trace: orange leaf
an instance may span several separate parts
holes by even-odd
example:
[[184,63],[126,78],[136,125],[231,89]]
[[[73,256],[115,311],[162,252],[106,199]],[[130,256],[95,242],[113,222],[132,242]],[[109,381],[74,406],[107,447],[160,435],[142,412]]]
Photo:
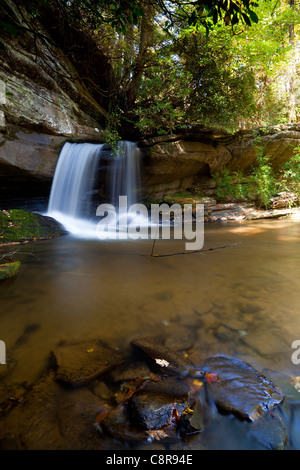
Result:
[[219,376],[218,378],[217,374],[213,374],[205,373],[205,378],[208,384],[211,385],[211,383],[216,382],[220,381],[219,380]]
[[96,423],[99,425],[104,418],[110,413],[110,409],[105,407],[104,406],[100,413],[96,416]]

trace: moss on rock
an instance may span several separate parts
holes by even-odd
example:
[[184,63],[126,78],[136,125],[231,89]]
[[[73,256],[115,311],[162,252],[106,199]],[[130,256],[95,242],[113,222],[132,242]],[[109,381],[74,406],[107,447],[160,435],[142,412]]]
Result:
[[13,210],[0,210],[0,245],[12,243],[54,238],[66,234],[66,232],[61,225],[57,221],[50,217],[35,213],[30,212],[23,210],[15,209]]
[[3,264],[0,265],[0,281],[2,281],[13,277],[16,276],[21,266],[21,265],[20,261],[14,261],[16,262],[12,262]]

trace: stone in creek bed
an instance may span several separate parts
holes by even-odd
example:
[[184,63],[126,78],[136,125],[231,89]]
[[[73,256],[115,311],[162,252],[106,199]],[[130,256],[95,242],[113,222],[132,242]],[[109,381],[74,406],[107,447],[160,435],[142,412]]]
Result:
[[260,419],[250,424],[249,436],[254,438],[257,442],[267,449],[272,450],[282,450],[286,447],[288,440],[287,433],[285,428],[280,417],[272,413],[268,413]]
[[219,408],[229,412],[234,412],[244,418],[254,421],[265,413],[281,403],[285,396],[282,390],[265,376],[246,363],[230,356],[216,356],[207,359],[204,363],[203,370],[210,374],[216,374],[217,378],[213,376],[213,380],[208,382],[207,388],[209,396],[216,404]]
[[102,374],[122,363],[126,359],[122,353],[107,346],[96,340],[75,344],[68,344],[62,347],[59,347],[53,351],[55,356],[58,368],[56,374],[56,379],[74,387],[81,386],[86,384],[92,381]]
[[169,372],[172,371],[176,373],[182,370],[194,366],[185,356],[183,352],[179,351],[170,350],[164,346],[164,338],[151,338],[142,338],[131,342],[132,346],[137,348],[142,351],[151,359],[155,362],[157,366]]
[[189,389],[185,384],[175,379],[170,378],[160,382],[146,385],[141,391],[132,396],[128,403],[128,412],[132,423],[145,430],[155,430],[160,429],[169,424],[173,415],[173,411],[176,410],[181,413],[188,407]]
[[109,435],[118,440],[127,442],[131,443],[142,441],[147,441],[148,436],[143,430],[133,427],[129,421],[127,415],[124,410],[122,405],[120,405],[110,412],[107,417],[105,417],[101,423],[100,428],[106,431]]
[[130,360],[113,369],[109,374],[110,378],[115,382],[119,382],[126,381],[135,380],[139,377],[144,378],[150,377],[153,374],[147,363],[142,361],[137,361],[133,362]]
[[185,413],[182,416],[179,423],[179,427],[181,434],[193,434],[202,431],[204,427],[203,418],[203,410],[201,400],[197,399],[192,411],[189,410]]
[[0,265],[0,281],[1,281],[15,277],[18,273],[21,266],[21,263],[18,261],[14,261],[16,262],[12,262],[1,264]]
[[121,405],[110,412],[101,422],[99,426],[100,430],[104,431],[116,440],[130,444],[146,441],[150,442],[154,440],[162,440],[169,442],[179,441],[178,440],[177,432],[175,428],[171,427],[165,431],[144,429],[131,422],[130,417],[126,409]]

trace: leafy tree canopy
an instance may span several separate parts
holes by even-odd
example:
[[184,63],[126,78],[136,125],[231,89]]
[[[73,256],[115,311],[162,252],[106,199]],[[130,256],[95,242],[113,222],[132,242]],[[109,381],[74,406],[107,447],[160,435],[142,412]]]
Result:
[[[31,29],[33,40],[44,42],[45,48],[49,43],[39,33],[39,24],[43,24],[49,34],[48,39],[66,51],[81,74],[82,83],[88,88],[98,102],[109,111],[107,127],[114,136],[117,130],[125,134],[131,131],[145,135],[172,132],[179,127],[201,125],[222,127],[228,130],[297,121],[299,116],[299,36],[300,12],[294,0],[264,0],[260,2],[245,0],[90,0],[18,0],[15,7],[31,15],[31,23],[14,24],[7,15],[1,23],[3,34],[13,35],[24,28]],[[0,0],[0,7],[7,0]]]

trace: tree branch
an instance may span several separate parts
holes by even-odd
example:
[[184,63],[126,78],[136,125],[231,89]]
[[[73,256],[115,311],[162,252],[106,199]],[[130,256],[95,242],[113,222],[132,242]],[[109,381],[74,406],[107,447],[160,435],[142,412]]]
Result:
[[167,257],[180,255],[193,254],[200,254],[204,252],[218,250],[218,249],[222,249],[234,246],[239,245],[242,243],[241,242],[237,243],[236,243],[229,245],[220,246],[206,249],[194,250],[192,251],[178,252],[167,254],[154,254],[154,242],[152,248],[151,257]]

